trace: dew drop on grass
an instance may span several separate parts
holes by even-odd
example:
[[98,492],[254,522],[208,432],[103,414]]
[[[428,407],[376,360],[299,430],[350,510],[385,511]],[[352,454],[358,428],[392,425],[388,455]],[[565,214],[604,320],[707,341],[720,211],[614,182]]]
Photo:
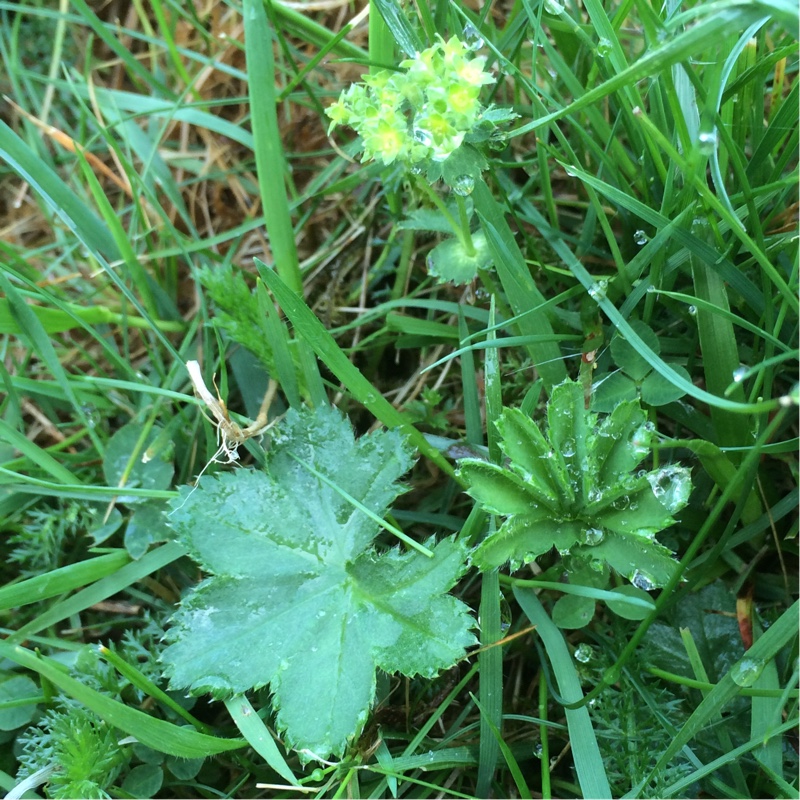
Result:
[[753,685],[760,676],[766,663],[762,660],[745,657],[732,667],[731,672],[731,677],[736,684],[741,687],[749,687]]
[[575,455],[575,441],[571,438],[565,440],[562,447],[562,455],[567,458],[569,458]]
[[687,310],[690,316],[696,316],[697,312],[697,307],[693,305],[690,305]]
[[575,660],[586,665],[592,658],[594,653],[593,647],[585,643],[581,643],[574,653]]
[[648,235],[642,230],[640,229],[635,231],[634,236],[634,242],[639,246],[643,246],[648,243],[649,239]]
[[464,27],[463,32],[463,38],[469,49],[475,51],[479,50],[484,44],[484,40],[477,28],[472,23],[468,22]]
[[606,297],[607,285],[608,287],[607,281],[604,280],[593,283],[589,290],[589,295],[596,301],[604,300]]
[[698,135],[698,149],[701,154],[706,155],[712,155],[716,149],[718,138],[716,129],[709,131],[701,131]]
[[473,191],[475,184],[474,178],[471,175],[465,174],[458,177],[454,180],[451,188],[455,194],[464,197],[469,196]]
[[536,743],[533,748],[533,754],[535,758],[541,759],[543,755],[543,747],[541,743]]
[[732,377],[734,383],[741,383],[747,375],[748,370],[745,366],[741,366],[733,371]]
[[597,45],[597,55],[602,58],[604,58],[611,53],[612,49],[612,44],[610,40],[601,37]]

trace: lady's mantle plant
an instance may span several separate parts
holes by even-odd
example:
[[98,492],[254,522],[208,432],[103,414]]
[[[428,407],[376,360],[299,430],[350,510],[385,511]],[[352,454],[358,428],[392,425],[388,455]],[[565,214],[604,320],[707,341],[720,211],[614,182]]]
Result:
[[364,84],[353,84],[326,112],[331,120],[329,131],[339,124],[355,128],[364,145],[363,161],[376,159],[387,165],[399,161],[415,164],[429,160],[442,161],[452,154],[482,119],[482,108],[479,98],[481,87],[495,81],[485,70],[486,57],[475,56],[467,44],[452,36],[447,42],[441,38],[432,46],[400,64],[401,72],[385,70],[364,78]]
[[508,467],[470,459],[461,460],[459,474],[468,483],[468,493],[492,513],[507,517],[501,527],[482,542],[473,555],[473,562],[484,571],[510,562],[513,569],[555,548],[575,566],[582,564],[602,573],[606,564],[644,590],[664,585],[677,567],[670,551],[655,540],[656,533],[676,522],[673,516],[686,505],[692,487],[688,469],[671,464],[652,471],[637,468],[649,454],[653,430],[637,400],[620,403],[611,414],[601,417],[585,410],[583,390],[579,383],[567,381],[554,388],[547,410],[547,433],[543,433],[530,418],[518,410],[505,409],[497,424]]
[[474,641],[468,607],[447,593],[465,570],[465,549],[451,538],[429,545],[431,552],[376,550],[373,542],[380,529],[380,516],[402,490],[397,481],[410,467],[413,459],[399,433],[381,432],[355,440],[349,424],[337,411],[322,408],[317,413],[289,411],[273,441],[266,472],[243,470],[203,479],[195,490],[185,489],[174,505],[170,521],[192,556],[211,576],[190,593],[173,618],[163,659],[173,687],[225,698],[270,684],[279,725],[290,744],[307,757],[341,756],[347,740],[363,726],[375,694],[375,669],[429,677],[454,664]]
[[[365,77],[363,83],[350,86],[326,112],[331,120],[329,131],[340,125],[349,125],[359,134],[363,148],[362,161],[376,160],[386,165],[398,164],[420,177],[414,184],[437,207],[436,211],[421,209],[411,213],[404,228],[451,232],[454,238],[445,239],[430,252],[427,260],[429,272],[444,281],[469,282],[492,263],[485,233],[469,229],[473,210],[464,202],[489,164],[476,145],[485,142],[490,146],[505,147],[505,138],[499,126],[517,116],[511,111],[481,104],[480,89],[496,79],[486,71],[486,57],[476,55],[471,47],[454,36],[446,41],[440,37],[433,45],[401,63],[398,71],[385,70]],[[442,179],[455,194],[455,208],[448,208],[431,187]]]

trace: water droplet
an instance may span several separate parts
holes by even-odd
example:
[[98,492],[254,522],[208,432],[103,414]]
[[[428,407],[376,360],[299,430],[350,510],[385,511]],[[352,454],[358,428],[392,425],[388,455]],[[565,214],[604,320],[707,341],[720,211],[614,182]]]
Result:
[[636,429],[631,438],[630,445],[632,453],[636,458],[641,459],[649,452],[651,441],[651,432],[644,423]]
[[670,514],[677,512],[687,504],[691,489],[691,477],[690,472],[687,468],[674,465],[669,465],[647,475],[648,480],[651,486],[654,495]]
[[561,451],[564,457],[569,458],[575,455],[575,443],[574,439],[569,438],[564,441]]
[[741,366],[733,371],[732,379],[736,383],[741,383],[746,377],[748,372],[748,368]]
[[541,743],[536,743],[533,748],[533,754],[535,758],[541,759],[543,755],[543,747]]
[[630,497],[628,495],[624,495],[613,501],[612,506],[615,510],[624,510],[628,509],[631,503]]
[[605,539],[605,534],[603,530],[599,528],[588,528],[584,534],[584,543],[589,546],[595,546],[601,543]]
[[648,243],[649,239],[648,235],[642,230],[640,229],[635,231],[633,238],[635,243],[639,246],[643,246]]
[[95,428],[102,418],[97,408],[92,404],[83,404],[81,409],[86,418],[88,427]]
[[544,6],[544,10],[549,14],[556,16],[560,16],[564,12],[564,7],[561,3],[556,0],[545,0]]
[[585,664],[591,660],[594,654],[594,650],[593,647],[585,643],[581,643],[574,653],[574,658],[579,662]]
[[474,178],[471,175],[465,174],[460,176],[459,176],[454,180],[451,188],[455,194],[464,197],[469,196],[473,191],[475,184]]
[[429,147],[433,145],[433,136],[431,132],[423,128],[415,127],[412,132],[412,136],[415,141],[424,146]]
[[588,493],[588,499],[590,503],[594,503],[600,501],[603,496],[603,492],[599,489],[595,487],[591,489]]
[[595,301],[599,302],[605,299],[608,285],[607,281],[602,280],[592,284],[592,285],[589,289],[589,294]]
[[749,687],[753,685],[762,673],[765,665],[765,661],[747,657],[746,656],[731,668],[731,677],[736,684],[741,687]]
[[645,573],[637,569],[630,578],[632,584],[636,587],[644,591],[649,591],[656,588],[655,582]]
[[696,316],[696,315],[698,311],[697,307],[694,305],[690,305],[687,310],[690,316]]
[[611,41],[602,37],[597,44],[597,55],[602,58],[604,58],[611,53],[613,46]]
[[468,22],[464,25],[463,34],[463,39],[470,50],[477,51],[484,45],[484,40],[479,31],[472,23]]
[[698,135],[698,149],[701,154],[706,155],[710,155],[714,153],[718,142],[718,138],[716,129],[709,131],[701,131]]

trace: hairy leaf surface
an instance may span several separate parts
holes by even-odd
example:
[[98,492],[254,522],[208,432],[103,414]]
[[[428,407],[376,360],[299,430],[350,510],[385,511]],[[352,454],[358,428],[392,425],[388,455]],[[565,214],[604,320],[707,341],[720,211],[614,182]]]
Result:
[[[566,381],[553,389],[547,412],[547,431],[543,431],[519,410],[505,409],[496,425],[503,439],[501,447],[509,459],[508,466],[491,465],[476,459],[461,459],[459,474],[468,484],[468,491],[487,511],[507,517],[499,529],[486,537],[471,556],[478,568],[488,571],[510,561],[514,568],[556,548],[562,556],[570,555],[570,570],[578,572],[582,561],[601,571],[605,563],[643,589],[665,585],[678,565],[669,550],[655,540],[655,534],[675,522],[674,515],[687,505],[691,486],[689,470],[670,463],[653,471],[636,470],[648,456],[653,432],[637,400],[619,403],[612,413],[601,418],[585,409],[582,387],[578,382]],[[573,600],[562,607],[577,608]]]
[[223,698],[270,684],[278,723],[293,746],[316,758],[342,754],[348,738],[362,727],[375,694],[375,669],[431,676],[455,663],[474,640],[468,608],[447,593],[466,568],[464,547],[449,538],[432,547],[432,559],[416,551],[377,552],[372,545],[380,526],[354,503],[380,516],[402,490],[396,480],[410,468],[413,459],[397,432],[380,432],[355,440],[349,424],[334,410],[324,409],[315,413],[290,411],[275,439],[266,472],[241,470],[203,479],[195,490],[183,490],[170,520],[181,542],[211,576],[191,592],[173,618],[169,645],[163,656],[172,685]]

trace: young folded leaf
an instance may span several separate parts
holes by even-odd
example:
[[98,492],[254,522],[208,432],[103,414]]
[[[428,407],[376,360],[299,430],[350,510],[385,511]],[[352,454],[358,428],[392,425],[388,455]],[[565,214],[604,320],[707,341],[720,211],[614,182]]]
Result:
[[365,509],[379,518],[402,490],[397,481],[411,466],[413,458],[397,432],[379,432],[356,440],[348,422],[334,409],[316,411],[289,412],[273,441],[266,472],[241,470],[202,479],[195,491],[183,490],[170,519],[181,543],[211,576],[190,593],[174,616],[163,658],[172,686],[224,698],[270,684],[279,728],[285,731],[287,741],[307,759],[342,755],[348,740],[362,728],[375,695],[375,669],[429,677],[453,665],[475,641],[468,607],[447,593],[465,571],[465,548],[451,539],[428,544],[434,555],[430,558],[417,551],[375,551],[373,541],[381,528]]
[[573,567],[588,563],[601,572],[605,563],[645,590],[665,584],[677,567],[670,551],[655,540],[655,534],[675,522],[673,515],[686,505],[691,489],[690,470],[672,464],[650,472],[636,469],[649,454],[652,430],[637,400],[620,403],[612,413],[600,419],[585,409],[582,385],[568,380],[554,388],[547,410],[548,429],[545,433],[519,410],[505,409],[497,424],[509,464],[505,468],[475,459],[461,460],[458,474],[468,483],[468,493],[489,511],[507,518],[497,531],[486,537],[473,554],[472,562],[485,571],[510,561],[513,569],[555,548],[570,559]]

